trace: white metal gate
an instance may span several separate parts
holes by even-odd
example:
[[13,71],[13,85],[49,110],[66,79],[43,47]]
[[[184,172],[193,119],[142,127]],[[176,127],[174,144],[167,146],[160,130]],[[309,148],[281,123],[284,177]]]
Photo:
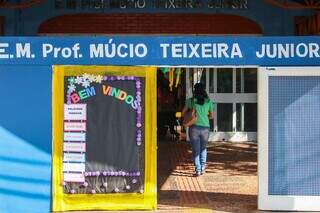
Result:
[[209,67],[203,68],[199,67],[197,68],[188,68],[186,74],[186,84],[187,98],[192,97],[192,87],[195,83],[200,82],[204,83],[206,86],[206,90],[211,100],[213,100],[216,104],[215,117],[212,124],[210,137],[209,141],[256,141],[257,139],[257,95],[256,91],[257,79],[253,77],[251,84],[255,84],[255,90],[253,85],[250,92],[246,91],[249,85],[246,77],[249,72],[256,76],[257,68],[251,67]]

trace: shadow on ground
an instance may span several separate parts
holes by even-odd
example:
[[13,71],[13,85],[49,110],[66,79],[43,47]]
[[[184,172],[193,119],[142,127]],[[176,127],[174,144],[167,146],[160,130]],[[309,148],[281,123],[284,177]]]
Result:
[[220,142],[210,143],[208,146],[208,164],[206,174],[197,178],[193,176],[192,152],[189,144],[185,142],[161,141],[158,145],[158,209],[162,210],[190,208],[210,209],[211,210],[233,212],[238,211],[245,212],[257,210],[257,145],[254,143],[236,143]]
[[[159,211],[161,208],[168,209],[173,208],[171,209],[188,208],[195,208],[210,209],[218,211],[225,211],[232,212],[239,211],[244,212],[249,211],[253,211],[257,209],[257,195],[252,195],[234,194],[226,193],[204,192],[183,192],[174,190],[172,191],[161,191],[158,196],[158,201],[160,206]],[[179,203],[182,193],[186,194],[185,196],[193,197],[194,202],[190,203]],[[203,202],[197,198],[207,197],[210,200],[207,202]]]

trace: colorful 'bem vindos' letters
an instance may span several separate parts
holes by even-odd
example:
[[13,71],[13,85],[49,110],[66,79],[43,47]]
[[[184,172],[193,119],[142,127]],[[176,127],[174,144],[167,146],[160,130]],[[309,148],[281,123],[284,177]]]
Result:
[[92,86],[88,88],[86,88],[84,89],[77,92],[78,93],[74,93],[71,95],[71,99],[73,103],[77,103],[81,100],[83,100],[90,97],[95,96],[96,94],[95,88]]
[[[128,94],[124,91],[118,88],[113,87],[106,85],[102,85],[102,91],[104,95],[114,97],[124,102],[129,105],[135,110],[139,107],[137,99],[136,101],[133,96]],[[80,102],[80,101],[96,95],[96,91],[93,85],[92,87],[86,88],[84,89],[74,93],[71,96],[72,103],[75,103],[73,104]]]
[[127,92],[124,91],[120,89],[106,85],[104,85],[102,86],[103,94],[107,96],[111,96],[116,98],[122,101],[125,101],[129,106],[130,104],[132,108],[136,110],[138,106],[138,101],[133,99],[135,98],[131,95],[128,95]]

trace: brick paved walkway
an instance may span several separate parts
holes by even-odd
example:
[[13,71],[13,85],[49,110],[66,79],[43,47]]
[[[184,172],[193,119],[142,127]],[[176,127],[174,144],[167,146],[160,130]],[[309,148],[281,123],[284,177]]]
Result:
[[177,211],[212,212],[212,210],[218,211],[233,212],[237,211],[246,212],[257,210],[257,145],[248,143],[244,144],[220,142],[214,143],[210,143],[208,150],[208,167],[205,175],[198,177],[193,177],[194,168],[192,163],[191,152],[191,147],[185,142],[170,142],[164,141],[158,143],[158,207],[159,211]]

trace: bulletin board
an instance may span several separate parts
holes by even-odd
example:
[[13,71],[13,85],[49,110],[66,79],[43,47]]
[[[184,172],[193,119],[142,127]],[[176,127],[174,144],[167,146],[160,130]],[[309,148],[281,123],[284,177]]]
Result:
[[54,156],[53,161],[53,211],[84,210],[119,210],[142,209],[156,209],[156,100],[156,68],[138,67],[90,66],[54,66],[53,83],[53,125]]

